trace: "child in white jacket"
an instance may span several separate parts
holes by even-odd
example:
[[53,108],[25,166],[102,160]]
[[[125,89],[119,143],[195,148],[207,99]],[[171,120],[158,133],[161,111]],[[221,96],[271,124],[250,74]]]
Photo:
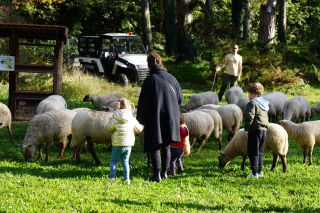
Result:
[[143,130],[143,126],[136,120],[132,113],[134,110],[134,105],[128,100],[122,97],[117,103],[116,110],[113,114],[112,122],[108,127],[108,131],[113,132],[112,139],[112,151],[110,163],[110,174],[109,181],[114,182],[116,177],[116,170],[117,162],[120,158],[124,173],[124,181],[128,184],[130,184],[130,180],[129,177],[130,173],[129,160],[131,149],[134,144],[135,140],[135,133],[139,133]]

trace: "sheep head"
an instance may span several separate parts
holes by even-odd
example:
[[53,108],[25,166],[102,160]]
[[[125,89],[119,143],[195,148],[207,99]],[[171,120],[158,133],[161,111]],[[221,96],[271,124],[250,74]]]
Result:
[[219,153],[218,159],[219,161],[219,168],[225,168],[225,167],[230,161],[229,157],[228,157],[224,154],[223,153]]
[[28,144],[23,144],[21,148],[22,150],[22,152],[24,156],[25,161],[27,162],[31,162],[33,158],[35,151],[35,145],[30,143]]

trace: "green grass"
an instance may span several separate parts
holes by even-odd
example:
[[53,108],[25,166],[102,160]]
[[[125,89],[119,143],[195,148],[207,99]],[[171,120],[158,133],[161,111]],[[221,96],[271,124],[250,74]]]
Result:
[[[264,160],[264,178],[257,180],[250,180],[245,177],[250,173],[248,160],[245,171],[240,171],[241,157],[236,158],[224,169],[218,169],[218,157],[217,142],[210,138],[200,152],[183,159],[185,172],[160,183],[146,182],[152,171],[146,167],[146,157],[137,139],[130,158],[132,183],[128,186],[122,183],[122,169],[120,163],[117,170],[117,179],[115,183],[108,182],[110,153],[106,145],[97,145],[96,150],[99,157],[102,162],[102,166],[96,166],[93,159],[89,153],[81,154],[83,162],[78,164],[71,158],[73,149],[66,149],[66,159],[56,159],[59,150],[54,145],[50,145],[49,161],[35,161],[31,163],[24,162],[20,147],[16,144],[22,144],[28,122],[13,122],[12,128],[15,145],[11,145],[7,129],[0,129],[0,212],[169,212],[320,212],[320,183],[319,179],[320,159],[320,150],[316,146],[313,152],[313,165],[302,164],[303,156],[302,150],[291,140],[289,141],[288,164],[288,173],[282,173],[281,161],[275,171],[270,171],[272,160],[272,153],[266,153]],[[114,84],[105,82],[103,78],[93,77],[76,72],[72,74],[64,72],[63,81],[63,91],[62,95],[66,98],[69,108],[80,107],[95,108],[89,103],[83,103],[82,99],[88,92],[96,95],[114,92],[121,92],[136,104],[139,96],[140,87],[135,85],[124,88]],[[211,84],[204,82],[194,84],[181,74],[191,65],[187,64],[182,66],[176,66],[175,72],[180,73],[177,77],[182,86],[186,102],[192,94],[211,90]],[[288,97],[296,95],[305,95],[312,104],[318,103],[319,89],[309,86],[301,87],[297,86]],[[0,84],[0,101],[6,103],[8,98],[7,85]],[[193,65],[194,72],[202,72],[206,68],[199,69],[198,65]],[[227,132],[223,134],[223,149],[226,145]],[[196,77],[202,75],[195,73]]]

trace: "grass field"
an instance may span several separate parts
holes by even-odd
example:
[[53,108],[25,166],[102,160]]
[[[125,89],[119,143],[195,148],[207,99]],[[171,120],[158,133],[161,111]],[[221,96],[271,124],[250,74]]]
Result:
[[[158,183],[149,182],[145,181],[151,174],[151,170],[146,167],[146,156],[141,152],[142,148],[137,139],[130,158],[131,166],[131,185],[125,185],[122,181],[122,167],[118,166],[117,181],[113,183],[107,181],[109,173],[109,161],[111,154],[107,146],[101,145],[96,146],[97,154],[102,162],[102,166],[96,166],[93,159],[89,153],[83,153],[81,157],[83,161],[80,165],[71,159],[73,149],[66,150],[66,159],[56,159],[59,150],[52,144],[50,148],[49,161],[35,161],[31,163],[25,163],[18,143],[22,145],[28,122],[13,122],[12,128],[15,145],[11,145],[7,129],[0,129],[0,212],[164,212],[320,212],[320,180],[320,159],[320,150],[316,146],[313,152],[313,165],[302,164],[303,156],[302,151],[293,140],[289,140],[288,165],[288,173],[282,173],[281,161],[275,171],[270,171],[272,160],[272,153],[266,153],[264,160],[264,177],[257,180],[246,179],[249,172],[248,161],[245,171],[240,171],[241,157],[236,158],[224,169],[218,169],[218,155],[217,144],[212,138],[208,141],[199,153],[183,158],[185,172]],[[125,89],[111,84],[101,83],[101,79],[92,78],[83,80],[84,76],[63,76],[70,84],[64,84],[63,94],[66,98],[70,108],[83,106],[92,108],[91,104],[85,104],[81,101],[85,93],[99,94],[117,91],[125,93],[132,101],[136,102],[140,88],[136,86]],[[194,86],[183,83],[184,93],[187,100],[193,93],[205,90],[210,90],[210,85]],[[313,105],[316,101],[319,93],[319,89],[309,88],[303,91]],[[0,101],[7,104],[7,93],[0,92]],[[226,132],[223,134],[223,149],[226,145]],[[2,92],[6,87],[0,86]]]

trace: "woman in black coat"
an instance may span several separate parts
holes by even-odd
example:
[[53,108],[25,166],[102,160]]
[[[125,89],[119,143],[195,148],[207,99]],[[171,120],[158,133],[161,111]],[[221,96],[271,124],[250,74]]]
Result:
[[153,176],[149,178],[149,181],[154,181],[159,182],[163,179],[167,179],[167,168],[169,167],[170,157],[170,142],[180,142],[180,133],[179,129],[180,123],[180,114],[179,107],[183,100],[182,90],[176,78],[167,72],[162,63],[160,55],[152,51],[147,58],[148,65],[150,73],[150,76],[145,79],[143,83],[138,103],[137,114],[137,120],[144,125],[144,152],[151,152],[151,161],[153,168]]

